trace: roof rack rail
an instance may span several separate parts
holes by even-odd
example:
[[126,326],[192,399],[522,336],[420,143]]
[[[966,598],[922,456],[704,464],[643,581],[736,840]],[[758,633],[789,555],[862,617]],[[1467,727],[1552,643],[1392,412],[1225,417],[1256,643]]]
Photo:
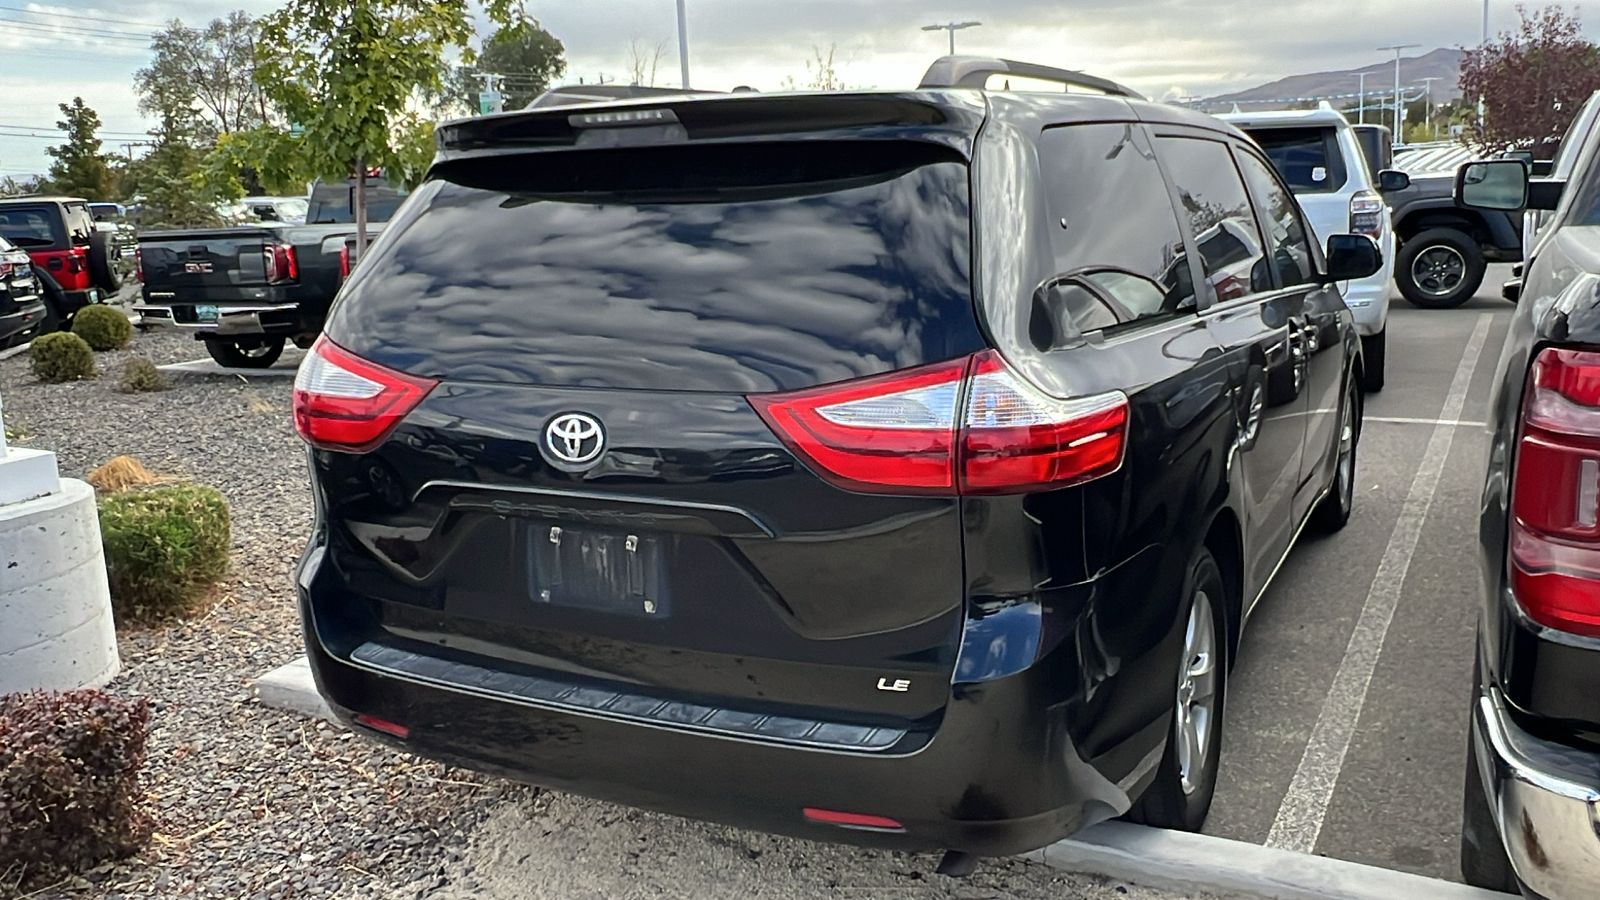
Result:
[[1140,93],[1118,83],[1081,72],[998,58],[959,56],[946,56],[935,61],[924,75],[919,88],[960,88],[983,89],[991,76],[1007,74],[1099,91],[1105,94],[1139,100],[1145,99]]

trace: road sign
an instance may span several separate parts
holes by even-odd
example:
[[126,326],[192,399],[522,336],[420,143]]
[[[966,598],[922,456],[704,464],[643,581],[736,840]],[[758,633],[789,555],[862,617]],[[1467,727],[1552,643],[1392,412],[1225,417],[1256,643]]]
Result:
[[479,93],[480,113],[485,114],[498,113],[503,111],[503,95],[498,91],[484,91]]

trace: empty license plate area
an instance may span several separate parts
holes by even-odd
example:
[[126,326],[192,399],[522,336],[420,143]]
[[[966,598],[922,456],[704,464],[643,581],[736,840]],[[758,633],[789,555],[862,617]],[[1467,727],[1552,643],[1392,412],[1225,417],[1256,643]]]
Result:
[[530,589],[534,602],[648,617],[671,616],[671,595],[665,570],[666,540],[656,535],[542,524],[531,529],[529,552]]

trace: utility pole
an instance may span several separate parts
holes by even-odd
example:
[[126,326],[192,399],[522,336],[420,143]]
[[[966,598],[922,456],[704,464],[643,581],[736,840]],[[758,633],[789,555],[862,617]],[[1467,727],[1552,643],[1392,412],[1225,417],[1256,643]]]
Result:
[[1395,124],[1394,137],[1395,144],[1404,143],[1403,123],[1404,119],[1404,107],[1401,82],[1401,56],[1404,50],[1419,47],[1419,44],[1402,44],[1376,48],[1380,51],[1393,51],[1395,55],[1395,86],[1394,90],[1395,114],[1394,118]]
[[1437,77],[1427,77],[1422,79],[1425,85],[1426,95],[1427,100],[1425,110],[1425,127],[1427,128],[1430,138],[1436,137],[1431,126],[1431,115],[1433,103],[1431,97],[1431,86],[1433,82],[1441,79]]
[[[1489,0],[1484,0],[1482,35],[1480,50],[1486,48],[1490,39],[1489,20],[1490,13]],[[1485,128],[1486,112],[1486,105],[1484,96],[1480,94],[1478,101],[1478,121],[1480,132]]]
[[983,23],[976,21],[967,21],[965,22],[952,22],[944,24],[934,24],[923,26],[922,31],[947,31],[949,35],[949,55],[955,56],[955,32],[961,30],[979,26]]
[[681,86],[684,91],[690,90],[690,75],[685,0],[677,0],[677,15],[678,37],[681,77]]

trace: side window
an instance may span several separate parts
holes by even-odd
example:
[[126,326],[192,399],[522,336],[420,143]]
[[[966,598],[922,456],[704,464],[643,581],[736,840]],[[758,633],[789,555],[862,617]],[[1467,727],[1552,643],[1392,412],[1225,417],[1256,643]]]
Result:
[[1242,180],[1226,145],[1210,140],[1182,138],[1161,138],[1158,143],[1179,196],[1182,214],[1186,216],[1197,246],[1205,276],[1221,303],[1274,289],[1272,275],[1264,253],[1261,232]]
[[1296,204],[1289,192],[1282,187],[1267,164],[1253,154],[1235,149],[1238,163],[1252,194],[1257,198],[1258,206],[1266,217],[1262,224],[1267,237],[1267,249],[1271,254],[1281,285],[1286,287],[1312,282],[1314,274],[1314,262],[1305,227]]
[[73,244],[86,244],[95,230],[93,219],[86,206],[75,203],[64,206],[64,218]]
[[1093,124],[1048,129],[1039,139],[1040,164],[1050,212],[1050,229],[1057,273],[1076,277],[1051,288],[1055,301],[1078,300],[1065,305],[1069,321],[1079,333],[1175,315],[1195,307],[1195,296],[1181,231],[1149,139],[1141,127],[1130,124]]

